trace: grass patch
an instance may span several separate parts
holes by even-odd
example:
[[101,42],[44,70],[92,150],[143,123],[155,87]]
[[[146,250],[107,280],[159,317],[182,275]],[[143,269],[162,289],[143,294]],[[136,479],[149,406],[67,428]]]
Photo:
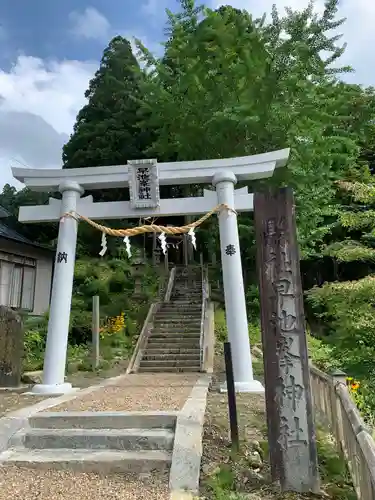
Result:
[[318,446],[320,471],[322,486],[322,496],[309,494],[281,493],[279,486],[271,482],[268,458],[268,447],[264,399],[261,395],[245,394],[237,394],[238,417],[241,445],[240,452],[235,455],[231,452],[229,436],[229,427],[227,401],[225,396],[214,392],[209,392],[204,431],[201,477],[201,500],[269,500],[273,499],[282,500],[296,500],[312,498],[324,498],[334,500],[357,500],[345,463],[338,457],[334,442],[331,436],[319,428],[318,433]]

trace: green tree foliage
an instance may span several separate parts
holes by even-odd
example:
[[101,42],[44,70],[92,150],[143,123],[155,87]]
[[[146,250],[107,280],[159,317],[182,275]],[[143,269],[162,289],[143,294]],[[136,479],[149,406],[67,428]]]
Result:
[[139,108],[141,73],[138,63],[132,52],[130,42],[121,36],[116,36],[104,51],[100,66],[94,77],[90,82],[89,87],[85,94],[88,101],[78,114],[73,134],[63,149],[63,156],[64,168],[85,167],[125,164],[127,160],[142,158],[148,139],[147,126],[140,130],[137,124]]
[[139,44],[140,52],[150,69],[144,85],[144,107],[148,114],[150,124],[158,132],[149,154],[180,160],[214,158],[252,154],[288,147],[292,148],[288,169],[275,178],[278,182],[291,185],[295,188],[299,222],[299,238],[305,254],[315,252],[331,229],[337,209],[335,201],[335,181],[341,178],[343,171],[356,168],[356,161],[359,153],[358,136],[364,126],[363,107],[357,111],[358,88],[340,82],[336,75],[351,69],[347,68],[332,69],[345,48],[337,45],[339,37],[331,32],[345,21],[336,19],[338,0],[329,0],[322,15],[313,14],[312,5],[302,11],[295,12],[289,9],[283,18],[273,8],[271,21],[267,24],[265,19],[253,19],[249,13],[226,6],[215,11],[196,7],[193,0],[182,2],[182,13],[176,15],[169,12],[168,30],[170,35],[164,57],[156,60]]
[[[361,410],[367,419],[374,424],[375,396],[375,316],[374,312],[375,296],[375,276],[371,275],[362,279],[343,282],[326,283],[321,287],[315,287],[307,292],[307,300],[325,327],[324,343],[330,348],[331,358],[325,368],[338,367],[345,370],[350,375],[359,379],[361,383],[357,403],[361,402]],[[319,363],[319,358],[314,361]]]
[[18,222],[19,206],[38,205],[42,205],[48,203],[49,193],[32,192],[28,187],[18,191],[7,183],[0,194],[0,205],[8,211],[10,216],[0,221],[5,223],[8,227],[18,232],[22,235],[34,242],[46,245],[52,244],[57,236],[57,227],[53,224],[22,224]]
[[[139,118],[141,93],[140,86],[143,76],[136,59],[133,54],[129,41],[120,36],[115,36],[104,51],[99,68],[89,85],[85,95],[88,101],[78,114],[73,133],[63,149],[63,158],[64,168],[91,167],[126,164],[127,160],[143,158],[150,139],[149,129],[146,124],[141,130],[138,125]],[[97,231],[86,225],[81,225],[79,231],[79,255],[97,255],[100,248],[100,239],[97,235]],[[92,191],[95,200],[102,201],[115,201],[128,199],[128,191],[125,189]],[[106,226],[129,225],[122,221],[102,221]]]

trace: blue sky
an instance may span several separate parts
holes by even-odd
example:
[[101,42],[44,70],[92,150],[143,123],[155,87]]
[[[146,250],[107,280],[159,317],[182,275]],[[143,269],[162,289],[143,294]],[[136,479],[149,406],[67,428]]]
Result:
[[140,36],[153,41],[161,39],[163,34],[164,15],[165,7],[175,9],[178,4],[176,0],[161,1],[153,0],[136,1],[132,0],[66,0],[62,1],[44,0],[27,1],[23,0],[1,0],[0,5],[0,22],[2,39],[6,42],[6,50],[0,54],[0,66],[4,69],[8,69],[20,53],[24,52],[28,55],[45,59],[77,59],[82,61],[99,59],[104,46],[110,36],[117,33]]
[[[176,11],[179,1],[173,0],[0,0],[0,189],[7,182],[16,185],[12,178],[10,167],[23,164],[33,168],[59,168],[61,164],[61,148],[71,132],[77,113],[85,102],[84,93],[93,74],[97,68],[103,50],[113,35],[120,34],[129,38],[138,37],[151,51],[159,51],[166,19],[165,8]],[[375,23],[375,3],[371,0],[341,0],[341,15],[349,18],[342,31],[348,46],[343,62],[354,66],[357,71],[349,80],[368,85],[375,84],[375,60],[373,48],[375,40],[373,27]],[[230,4],[235,7],[247,9],[255,15],[270,11],[273,2],[282,10],[286,5],[295,8],[305,7],[307,0],[214,0],[207,0],[206,4],[214,8],[222,4]],[[316,0],[316,11],[323,10],[323,0]]]

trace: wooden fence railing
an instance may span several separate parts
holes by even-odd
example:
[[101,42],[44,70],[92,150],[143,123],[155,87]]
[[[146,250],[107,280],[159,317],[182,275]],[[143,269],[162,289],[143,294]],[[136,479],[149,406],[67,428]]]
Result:
[[316,420],[324,427],[331,432],[335,439],[339,453],[343,456],[348,465],[357,496],[359,500],[375,500],[375,443],[358,410],[350,395],[346,382],[346,376],[339,374],[330,376],[315,367],[310,367],[311,384]]

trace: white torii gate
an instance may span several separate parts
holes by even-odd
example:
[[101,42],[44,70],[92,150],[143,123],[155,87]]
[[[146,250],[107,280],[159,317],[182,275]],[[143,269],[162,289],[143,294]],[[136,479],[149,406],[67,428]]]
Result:
[[[19,222],[43,222],[60,221],[51,299],[46,349],[44,361],[43,383],[35,385],[32,391],[36,394],[63,394],[72,390],[71,384],[65,382],[65,370],[77,236],[77,219],[63,216],[68,213],[77,213],[92,219],[120,219],[153,216],[186,215],[197,215],[208,212],[218,204],[224,204],[238,211],[253,211],[253,196],[244,188],[235,191],[234,187],[237,181],[246,181],[272,177],[275,168],[285,165],[289,156],[289,148],[264,154],[226,159],[165,163],[157,164],[157,160],[145,160],[129,161],[127,165],[56,170],[12,168],[13,176],[34,191],[61,191],[62,201],[50,198],[48,205],[20,207]],[[220,211],[219,222],[222,266],[228,336],[232,348],[234,375],[236,390],[240,392],[262,392],[264,387],[253,376],[238,230],[236,213],[230,210]],[[212,184],[217,191],[204,190],[204,196],[178,199],[159,199],[159,185],[198,184]],[[80,198],[85,190],[105,189],[110,188],[130,188],[130,202],[94,202],[91,196]]]

